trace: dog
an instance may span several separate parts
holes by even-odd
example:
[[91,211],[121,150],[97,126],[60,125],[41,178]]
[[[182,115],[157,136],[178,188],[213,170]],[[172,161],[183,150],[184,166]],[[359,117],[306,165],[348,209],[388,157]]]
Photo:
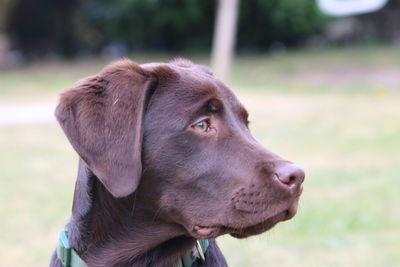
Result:
[[[292,218],[296,213],[305,175],[303,169],[265,148],[252,137],[248,125],[248,113],[232,91],[205,67],[181,58],[167,63],[137,64],[127,59],[122,59],[107,66],[99,74],[82,79],[61,95],[55,115],[69,141],[80,157],[71,217],[67,227],[67,241],[73,252],[88,266],[175,266],[182,266],[181,258],[188,254],[202,254],[191,262],[191,266],[228,266],[215,240],[218,236],[229,234],[236,238],[244,238],[265,232],[279,222]],[[58,254],[54,252],[49,266],[64,266]],[[199,240],[209,240],[205,251],[195,243]]]

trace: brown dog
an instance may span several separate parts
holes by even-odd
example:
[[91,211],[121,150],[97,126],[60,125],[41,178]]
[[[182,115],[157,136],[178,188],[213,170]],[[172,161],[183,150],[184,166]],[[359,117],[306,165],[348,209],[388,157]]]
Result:
[[[205,260],[195,261],[192,266],[226,266],[226,262],[213,239],[225,233],[240,238],[262,233],[281,221],[288,220],[295,215],[304,177],[303,170],[260,145],[251,135],[248,126],[248,114],[231,90],[211,74],[205,67],[194,65],[187,60],[139,65],[127,60],[121,60],[110,65],[97,75],[83,79],[62,95],[56,111],[56,116],[70,142],[81,158],[74,198],[72,216],[67,226],[70,245],[88,266],[172,266],[186,253],[192,249],[197,239],[210,239],[210,244],[205,254]],[[50,266],[63,266],[55,253]]]

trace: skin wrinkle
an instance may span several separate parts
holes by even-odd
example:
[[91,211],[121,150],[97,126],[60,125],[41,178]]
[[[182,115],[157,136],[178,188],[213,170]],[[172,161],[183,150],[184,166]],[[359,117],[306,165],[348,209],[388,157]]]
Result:
[[[210,249],[206,254],[206,263],[194,266],[210,266],[207,262],[219,262],[221,267],[227,265],[213,238],[228,233],[240,238],[264,232],[280,221],[288,219],[284,211],[297,204],[298,196],[293,196],[286,187],[274,178],[275,168],[288,162],[260,145],[251,135],[247,125],[248,114],[231,90],[215,78],[204,68],[182,60],[172,62],[138,65],[126,59],[107,66],[100,74],[79,81],[72,89],[63,94],[56,112],[56,116],[71,143],[82,159],[75,192],[73,215],[68,225],[71,246],[75,248],[89,266],[170,266],[194,245],[196,239],[210,238]],[[204,118],[209,118],[212,131],[206,132],[190,127]],[[60,266],[59,260],[54,255],[51,266]],[[204,227],[211,229],[209,235],[202,235]],[[304,178],[299,177],[299,186]]]

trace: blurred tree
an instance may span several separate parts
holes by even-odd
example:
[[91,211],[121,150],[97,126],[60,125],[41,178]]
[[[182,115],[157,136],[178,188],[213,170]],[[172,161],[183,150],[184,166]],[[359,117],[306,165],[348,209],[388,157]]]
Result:
[[83,12],[86,16],[88,24],[92,25],[100,35],[99,42],[101,46],[116,40],[124,42],[132,49],[180,50],[187,49],[203,49],[211,43],[211,36],[213,27],[214,7],[213,1],[191,0],[151,0],[147,1],[139,0],[118,0],[113,2],[105,0],[88,0],[83,3]]
[[[149,1],[137,0],[130,0],[109,2],[105,0],[89,0],[84,4],[85,12],[88,16],[88,21],[100,32],[104,32],[102,44],[114,39],[126,41],[132,48],[177,50],[188,49],[210,49],[216,5],[215,1],[193,0],[153,0]],[[264,50],[268,49],[271,44],[278,41],[290,45],[298,44],[311,34],[322,28],[326,19],[318,10],[314,1],[304,0],[247,0],[241,2],[239,24],[238,49],[245,48]]]
[[73,16],[79,6],[79,0],[15,0],[15,3],[10,12],[6,28],[12,40],[15,47],[21,50],[28,56],[56,53],[68,56],[72,55],[78,48],[78,43],[75,34],[73,24]]
[[213,39],[211,62],[212,64],[212,68],[216,76],[223,80],[227,79],[229,75],[229,69],[234,52],[236,32],[237,19],[239,11],[239,0],[219,0],[214,32]]
[[15,0],[0,0],[0,33],[6,30],[6,24],[9,12],[12,8],[12,6],[15,2]]
[[250,50],[263,50],[268,49],[273,43],[281,43],[290,46],[301,44],[311,35],[316,33],[323,28],[327,19],[319,10],[315,1],[305,0],[267,0],[247,0],[241,2],[238,37],[238,47]]
[[[131,50],[210,50],[216,10],[216,1],[200,0],[116,0],[112,1],[104,0],[12,0],[16,2],[10,13],[7,25],[7,29],[13,41],[14,47],[30,54],[43,54],[60,53],[64,55],[71,55],[79,51],[100,52],[102,48],[116,43]],[[237,49],[247,49],[268,50],[272,44],[277,42],[289,45],[297,45],[323,27],[325,19],[319,12],[314,1],[304,0],[247,0],[241,1],[238,25]]]

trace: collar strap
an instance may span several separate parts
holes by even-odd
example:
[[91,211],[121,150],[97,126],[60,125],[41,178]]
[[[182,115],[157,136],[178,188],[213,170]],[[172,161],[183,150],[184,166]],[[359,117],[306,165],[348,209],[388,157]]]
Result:
[[205,259],[205,253],[209,245],[209,241],[207,240],[196,240],[196,245],[179,260],[172,266],[175,267],[190,267],[195,261],[200,260],[204,261]]
[[[57,247],[57,256],[60,260],[64,267],[87,267],[87,264],[82,260],[78,254],[69,244],[68,237],[68,233],[66,229],[60,231],[58,244]],[[189,267],[198,260],[205,260],[205,253],[209,245],[209,240],[197,240],[195,245],[192,250],[185,254],[178,262],[174,264],[174,267]]]
[[87,267],[86,263],[82,260],[78,254],[74,249],[70,247],[68,239],[68,233],[66,229],[64,229],[60,231],[59,239],[57,247],[57,255],[64,267]]

